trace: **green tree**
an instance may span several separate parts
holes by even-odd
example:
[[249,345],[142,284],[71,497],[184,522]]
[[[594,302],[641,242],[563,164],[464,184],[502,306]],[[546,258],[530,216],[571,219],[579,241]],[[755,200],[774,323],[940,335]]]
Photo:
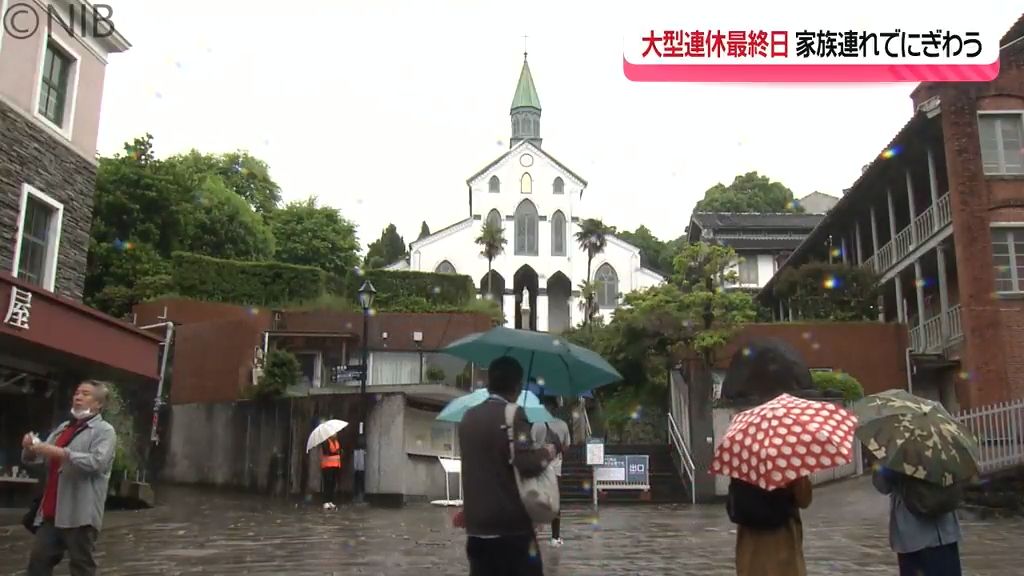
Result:
[[480,235],[475,239],[475,243],[481,246],[481,254],[486,258],[488,263],[487,286],[487,295],[493,295],[492,278],[491,272],[493,260],[502,253],[508,240],[504,237],[503,229],[500,225],[488,220],[482,227]]
[[824,392],[835,392],[841,394],[844,400],[851,402],[857,401],[864,397],[864,391],[862,385],[852,376],[844,372],[834,372],[816,371],[811,373],[814,386]]
[[619,238],[640,249],[641,259],[641,265],[667,275],[671,275],[674,265],[674,259],[681,251],[686,242],[686,237],[682,236],[674,240],[664,242],[656,237],[645,226],[641,226],[632,232],[625,231],[613,233]]
[[707,190],[703,199],[696,204],[695,211],[706,212],[735,212],[784,213],[801,213],[805,210],[795,201],[792,191],[780,182],[772,182],[768,177],[760,175],[756,172],[749,172],[745,174],[736,176],[732,183],[727,186],[719,183]]
[[389,265],[405,258],[407,254],[407,249],[403,237],[398,234],[395,224],[389,224],[382,232],[380,238],[371,243],[368,247],[365,263],[368,268],[380,268]]
[[796,268],[787,268],[780,274],[773,287],[773,295],[779,299],[787,301],[794,311],[802,320],[859,321],[876,319],[878,315],[879,276],[868,268],[839,263],[812,262]]
[[188,153],[169,157],[166,162],[191,178],[195,184],[199,184],[212,175],[218,175],[227,187],[247,202],[251,209],[257,213],[268,214],[277,208],[281,200],[280,188],[269,175],[269,167],[265,162],[252,156],[246,152],[240,151],[224,154],[203,154],[193,149]]
[[195,200],[188,213],[181,249],[185,251],[223,259],[260,260],[269,258],[274,252],[275,239],[270,229],[259,215],[254,212],[244,199],[228,188],[220,176],[208,176],[194,191]]
[[431,234],[429,227],[424,220],[421,225],[421,229],[417,241],[427,237]]
[[596,219],[585,219],[580,224],[580,228],[574,236],[580,248],[587,254],[587,277],[585,283],[586,314],[584,320],[588,325],[593,318],[595,293],[590,287],[592,283],[592,260],[605,249],[607,244],[607,235],[613,231],[600,220]]
[[154,156],[151,134],[125,144],[123,153],[99,159],[84,297],[87,303],[113,315],[122,316],[137,302],[166,290],[168,267],[165,262],[175,250],[196,251],[213,257],[256,259],[269,257],[273,250],[273,241],[262,219],[235,193],[225,184],[214,163],[197,154],[188,160],[161,161]]
[[267,354],[264,372],[254,388],[250,389],[250,395],[257,399],[270,399],[279,397],[284,394],[288,387],[298,384],[302,376],[299,362],[293,354],[285,350],[274,349]]
[[303,201],[290,202],[286,206],[275,211],[269,218],[276,245],[275,260],[286,263],[318,267],[329,273],[342,276],[354,268],[359,262],[358,252],[360,248],[354,224],[343,217],[338,209],[326,206],[317,206],[317,197],[311,197]]

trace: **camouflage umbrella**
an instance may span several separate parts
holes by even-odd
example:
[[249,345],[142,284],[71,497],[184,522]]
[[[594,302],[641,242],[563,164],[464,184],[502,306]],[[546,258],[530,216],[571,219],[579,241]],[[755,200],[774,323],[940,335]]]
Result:
[[975,477],[978,473],[977,462],[979,455],[977,442],[971,433],[959,424],[939,403],[916,396],[902,390],[890,390],[865,397],[852,408],[860,424],[855,435],[886,467],[906,475],[944,486]]

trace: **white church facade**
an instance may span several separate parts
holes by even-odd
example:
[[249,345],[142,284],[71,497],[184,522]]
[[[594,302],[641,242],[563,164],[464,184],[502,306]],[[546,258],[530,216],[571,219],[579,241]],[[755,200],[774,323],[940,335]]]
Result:
[[[574,239],[580,223],[591,216],[584,213],[582,198],[587,182],[541,148],[540,127],[541,106],[528,64],[525,59],[511,109],[512,135],[510,149],[467,180],[470,210],[466,218],[411,244],[409,261],[399,261],[388,268],[463,274],[473,278],[481,296],[500,301],[508,327],[558,333],[583,321],[580,289],[587,276],[587,255]],[[662,284],[664,277],[642,266],[639,249],[609,234],[605,250],[594,258],[591,272],[600,314],[607,322],[626,293]],[[501,223],[507,243],[503,252],[493,260],[490,284],[488,280],[488,263],[476,241],[488,219]]]

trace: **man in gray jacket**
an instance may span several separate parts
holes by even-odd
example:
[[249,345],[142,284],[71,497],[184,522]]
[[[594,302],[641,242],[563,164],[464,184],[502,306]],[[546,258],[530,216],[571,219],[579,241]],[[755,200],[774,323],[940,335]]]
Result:
[[88,380],[78,386],[73,397],[70,419],[59,425],[43,443],[32,433],[26,434],[22,443],[22,461],[28,465],[45,463],[47,467],[46,483],[34,524],[36,531],[28,568],[28,576],[50,576],[67,552],[72,576],[92,576],[96,574],[95,545],[101,527],[116,443],[116,431],[100,414],[107,400],[108,389],[104,383]]

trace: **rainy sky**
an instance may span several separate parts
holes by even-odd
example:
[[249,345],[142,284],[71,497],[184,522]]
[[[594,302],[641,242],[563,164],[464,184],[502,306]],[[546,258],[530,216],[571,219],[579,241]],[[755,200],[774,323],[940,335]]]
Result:
[[110,155],[135,136],[152,132],[159,157],[196,148],[207,153],[245,149],[267,161],[287,201],[315,195],[359,224],[364,246],[392,221],[409,242],[417,236],[422,219],[436,230],[468,216],[465,180],[508,148],[509,111],[526,44],[543,111],[541,126],[544,149],[590,182],[582,200],[585,214],[629,230],[643,223],[662,239],[682,235],[693,206],[708,187],[753,169],[785,183],[800,197],[816,190],[839,196],[911,116],[910,85],[740,85],[640,84],[629,82],[622,73],[624,45],[641,41],[635,30],[739,27],[757,29],[769,22],[795,28],[878,29],[905,27],[954,29],[967,23],[998,39],[1022,13],[1019,2],[996,0],[863,1],[843,6],[806,0],[768,3],[738,0],[726,4],[679,2],[600,3],[577,0],[498,2],[387,0],[360,2],[345,0],[180,0],[170,3],[141,0],[110,0],[116,25],[134,46],[128,53],[111,56],[105,86],[99,152]]

